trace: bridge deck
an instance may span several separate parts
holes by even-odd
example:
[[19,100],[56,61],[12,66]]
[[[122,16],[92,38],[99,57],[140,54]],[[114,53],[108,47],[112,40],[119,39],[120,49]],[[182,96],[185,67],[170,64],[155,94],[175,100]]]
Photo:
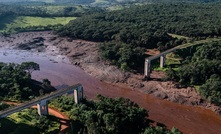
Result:
[[183,46],[178,46],[173,48],[172,48],[161,53],[153,56],[151,56],[147,58],[145,59],[147,60],[151,60],[149,61],[159,58],[161,56],[165,55],[176,50],[177,49],[179,49]]

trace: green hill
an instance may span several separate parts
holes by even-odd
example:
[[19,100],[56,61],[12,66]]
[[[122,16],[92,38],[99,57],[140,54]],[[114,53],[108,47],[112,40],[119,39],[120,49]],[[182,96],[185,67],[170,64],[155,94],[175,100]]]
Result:
[[22,2],[27,3],[32,2],[30,3],[35,2],[52,3],[57,4],[66,3],[70,4],[70,3],[74,4],[78,4],[101,5],[110,5],[122,3],[138,3],[142,2],[149,3],[167,3],[182,2],[191,2],[196,3],[194,2],[201,3],[208,3],[221,2],[221,0],[184,0],[186,1],[182,0],[1,0],[0,2],[8,2],[6,3],[14,2],[12,3],[17,2],[15,3]]

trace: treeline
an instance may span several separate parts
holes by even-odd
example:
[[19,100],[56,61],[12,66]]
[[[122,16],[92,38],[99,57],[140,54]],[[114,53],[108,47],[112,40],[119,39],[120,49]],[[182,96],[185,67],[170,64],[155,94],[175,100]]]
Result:
[[[161,36],[165,37],[167,33],[171,33],[188,36],[189,37],[200,37],[205,36],[205,37],[217,35],[221,35],[220,20],[220,16],[216,13],[221,10],[220,8],[220,4],[148,4],[150,5],[136,6],[132,6],[123,10],[109,12],[97,14],[92,15],[83,17],[73,21],[68,25],[62,29],[61,28],[60,34],[68,35],[75,38],[81,38],[93,40],[98,41],[107,41],[113,39],[117,37],[121,37],[123,41],[135,43],[138,41],[137,44],[142,44],[146,45],[145,41],[149,41],[147,37],[151,38]],[[157,38],[149,43],[152,44],[156,40],[160,39],[162,38]],[[66,29],[72,26],[69,32]],[[116,35],[125,35],[123,36],[118,36]],[[129,38],[124,38],[122,37],[127,37]],[[162,42],[161,40],[158,42]],[[120,34],[118,33],[123,32]]]
[[174,69],[169,69],[167,75],[170,79],[175,80],[181,82],[181,84],[190,85],[200,85],[199,91],[203,98],[209,100],[209,101],[218,105],[221,105],[221,42],[214,42],[212,43],[207,43],[201,46],[197,47],[196,51],[192,57],[185,61],[183,65],[179,67],[177,71],[172,70]]
[[128,99],[120,98],[117,99],[107,98],[103,96],[99,95],[97,96],[98,100],[96,101],[91,101],[85,100],[82,104],[74,105],[72,97],[65,97],[63,96],[56,99],[51,102],[51,105],[61,108],[61,111],[68,113],[71,120],[71,133],[92,134],[90,133],[103,134],[138,134],[136,133],[145,134],[153,133],[170,134],[182,134],[178,130],[174,128],[170,131],[163,127],[151,127],[149,123],[147,111]]
[[[185,39],[179,39],[171,37],[168,33],[178,34],[198,39],[209,37],[220,36],[221,34],[221,22],[220,16],[216,13],[221,11],[220,4],[181,4],[149,4],[141,6],[132,6],[123,10],[102,13],[98,13],[88,16],[84,16],[72,21],[61,29],[57,30],[57,33],[62,36],[68,36],[77,39],[81,39],[107,43],[100,45],[101,55],[108,59],[117,63],[121,67],[127,64],[131,68],[137,67],[139,63],[143,62],[144,52],[140,51],[130,56],[125,48],[138,49],[140,50],[148,48],[157,48],[160,50],[164,50],[187,42]],[[128,58],[125,62],[124,58],[116,50],[121,50]],[[113,48],[119,48],[112,51],[111,49]],[[132,56],[139,57],[133,59]],[[139,67],[143,67],[142,63]],[[126,45],[128,47],[123,47]]]
[[152,0],[148,2],[157,3],[220,3],[221,1],[221,0],[184,0],[186,1],[182,0]]
[[[98,8],[87,6],[60,6],[54,5],[46,6],[36,6],[32,5],[28,6],[22,5],[17,5],[9,4],[11,5],[0,4],[0,15],[7,15],[24,16],[28,16],[47,17],[67,17],[71,16],[78,17],[84,15],[85,13],[90,14],[97,12],[101,12],[104,11],[100,8]],[[52,10],[49,10],[50,9]]]
[[24,100],[29,100],[35,97],[36,96],[42,95],[45,93],[52,92],[50,91],[56,90],[50,86],[50,82],[49,81],[45,79],[42,84],[39,83],[31,79],[31,73],[36,70],[39,70],[40,68],[38,64],[33,62],[24,62],[20,64],[10,63],[8,64],[4,63],[0,63],[0,99],[7,100],[15,100],[19,101]]

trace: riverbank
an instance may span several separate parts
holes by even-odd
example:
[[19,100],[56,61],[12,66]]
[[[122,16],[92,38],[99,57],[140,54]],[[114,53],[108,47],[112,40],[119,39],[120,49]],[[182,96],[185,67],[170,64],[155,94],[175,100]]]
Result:
[[[113,83],[116,85],[125,87],[126,86],[134,90],[138,90],[147,94],[150,94],[160,99],[165,99],[176,103],[188,105],[197,105],[211,110],[219,114],[221,113],[221,108],[212,104],[203,101],[200,95],[196,91],[193,87],[181,88],[178,86],[176,86],[180,84],[170,81],[161,81],[165,76],[164,72],[158,71],[154,71],[151,74],[151,80],[147,81],[143,81],[143,74],[136,74],[128,72],[125,72],[119,69],[115,66],[100,57],[98,48],[97,43],[87,41],[79,40],[73,40],[69,38],[62,38],[52,34],[48,34],[53,37],[46,38],[46,45],[50,48],[46,50],[52,50],[53,54],[58,53],[58,54],[67,56],[71,61],[71,63],[80,67],[87,73],[96,78],[102,81],[109,83]],[[56,48],[56,50],[53,49]]]
[[[100,80],[108,83],[112,83],[116,85],[125,87],[126,86],[134,90],[138,90],[144,93],[152,95],[160,99],[165,99],[176,103],[188,105],[197,105],[211,110],[221,115],[221,108],[209,103],[203,101],[200,96],[193,87],[180,88],[177,83],[170,81],[161,81],[165,76],[164,72],[158,71],[154,71],[151,74],[151,80],[145,81],[143,79],[143,74],[136,74],[128,72],[124,72],[113,65],[109,62],[103,59],[99,55],[98,44],[93,42],[86,41],[80,40],[73,40],[69,38],[58,37],[51,32],[25,32],[23,33],[13,34],[9,36],[5,37],[0,37],[0,47],[3,48],[17,49],[30,51],[36,53],[44,53],[47,55],[52,55],[54,56],[59,55],[62,61],[66,62],[70,61],[73,65],[79,66],[81,68],[87,73],[96,78]],[[54,59],[50,59],[52,60],[57,61]]]
[[[9,51],[4,51],[2,60],[13,61],[33,60],[40,64],[41,70],[40,72],[34,72],[34,78],[38,80],[44,78],[48,78],[54,86],[65,84],[67,85],[71,85],[79,82],[83,84],[86,97],[90,99],[95,98],[96,94],[102,94],[111,97],[122,97],[129,98],[149,111],[149,116],[151,120],[164,124],[169,128],[176,127],[185,133],[200,133],[198,132],[207,133],[213,133],[221,131],[221,117],[206,109],[197,106],[187,106],[167,101],[168,98],[160,99],[153,98],[154,92],[162,90],[168,90],[168,92],[172,92],[170,88],[170,84],[166,84],[166,82],[159,81],[157,78],[163,77],[164,74],[160,72],[155,72],[150,76],[156,78],[150,81],[142,81],[143,75],[122,72],[115,67],[111,65],[106,61],[104,61],[97,55],[98,51],[95,43],[79,40],[74,40],[58,37],[49,32],[38,32],[36,33],[30,32],[28,33],[21,33],[9,36],[9,37],[0,37],[0,45],[1,49],[12,49]],[[26,43],[33,46],[41,46],[41,50],[39,47],[33,47],[27,51],[21,50],[13,50],[16,49],[21,49],[24,47],[16,47]],[[87,73],[85,73],[80,69],[70,64],[70,62],[79,66]],[[92,70],[101,70],[102,75]],[[68,62],[68,58],[63,55],[67,55],[72,60]],[[148,83],[152,83],[152,88],[147,86]],[[104,79],[105,74],[107,78],[115,78],[113,79]],[[101,81],[105,81],[111,83],[110,85]],[[113,69],[106,70],[108,66]],[[13,57],[9,57],[11,53],[13,53]],[[43,45],[38,45],[38,43],[43,43]],[[98,59],[98,63],[94,62]],[[157,85],[157,83],[161,83],[161,85]],[[139,93],[137,90],[143,91]],[[91,50],[92,55],[89,54]],[[88,72],[91,76],[87,75]],[[151,89],[156,91],[152,92]],[[22,41],[26,42],[22,43]]]

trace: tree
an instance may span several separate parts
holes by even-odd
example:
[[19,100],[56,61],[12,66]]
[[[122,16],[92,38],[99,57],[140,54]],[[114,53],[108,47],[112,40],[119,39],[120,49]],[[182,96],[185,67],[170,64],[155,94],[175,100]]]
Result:
[[178,72],[171,69],[168,70],[167,75],[170,79],[179,81],[183,84],[187,85],[191,84],[192,85],[198,85],[200,86],[199,91],[202,97],[203,98],[217,105],[221,105],[221,77],[220,79],[221,73],[221,43],[220,41],[218,42],[214,42],[210,43],[202,44],[196,48],[196,52],[193,55],[190,60],[186,60],[185,63],[178,68]]
[[142,131],[146,124],[148,115],[146,110],[142,108],[140,108],[137,104],[133,102],[128,99],[120,98],[117,99],[107,98],[103,96],[99,95],[96,97],[100,100],[96,102],[86,102],[86,103],[76,107],[70,116],[76,119],[72,122],[77,122],[81,125],[80,131],[84,133],[85,132],[89,134],[95,133],[98,134],[132,134],[139,133]]
[[51,86],[50,85],[50,81],[48,80],[44,80],[42,85],[38,84],[39,83],[31,79],[31,75],[30,73],[34,70],[39,70],[39,65],[36,63],[29,62],[31,63],[23,63],[19,64],[11,63],[5,64],[7,63],[0,63],[0,97],[4,99],[4,98],[16,100],[27,100],[34,97],[35,96],[39,96],[39,89],[43,88],[44,90],[43,94],[44,93],[48,93],[54,90],[56,90]]
[[156,126],[158,127],[150,127],[146,128],[143,134],[182,134],[178,129],[174,128],[171,129],[171,131],[167,130],[166,127],[162,127]]
[[40,68],[39,64],[38,64],[34,62],[24,62],[22,63],[21,64],[21,69],[23,69],[27,71],[29,75],[30,77],[31,75],[31,73],[36,70],[40,70]]
[[206,99],[211,102],[218,105],[221,105],[221,80],[220,76],[216,75],[212,75],[210,78],[210,79],[207,80],[205,84],[204,84],[199,88],[200,94],[204,97],[202,98]]

